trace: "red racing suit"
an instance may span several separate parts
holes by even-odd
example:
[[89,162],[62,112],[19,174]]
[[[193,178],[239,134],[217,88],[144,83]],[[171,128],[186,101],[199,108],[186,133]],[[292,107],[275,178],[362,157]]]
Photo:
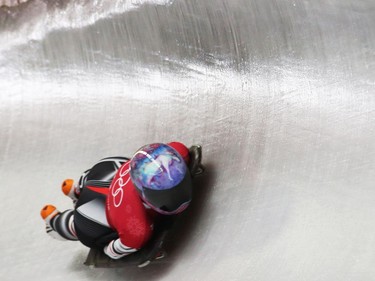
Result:
[[106,215],[108,222],[112,228],[114,228],[118,234],[119,238],[118,244],[113,244],[111,249],[107,249],[117,254],[130,253],[142,247],[150,238],[152,234],[153,224],[153,218],[156,214],[145,206],[131,180],[130,175],[130,162],[127,162],[121,166],[114,178],[109,189],[106,201]]
[[[111,257],[117,259],[136,251],[144,246],[152,236],[153,230],[153,222],[158,214],[144,203],[138,193],[130,177],[130,160],[121,166],[114,177],[109,188],[106,200],[106,215],[109,225],[116,230],[119,238],[112,241],[104,248],[105,253]],[[185,145],[181,143],[174,142],[168,144],[178,151],[188,164],[189,159],[189,152]]]

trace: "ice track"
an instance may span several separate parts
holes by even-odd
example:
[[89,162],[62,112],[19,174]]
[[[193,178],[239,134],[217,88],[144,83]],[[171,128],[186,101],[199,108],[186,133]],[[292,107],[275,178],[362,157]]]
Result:
[[[375,280],[375,126],[375,1],[334,0],[302,1],[271,0],[149,1],[54,1],[32,0],[12,8],[0,7],[0,158],[1,280],[70,280],[181,280],[328,281]],[[147,142],[179,140],[188,144],[202,143],[207,174],[196,181],[195,201],[182,219],[173,242],[168,245],[169,255],[164,264],[141,269],[92,269],[82,265],[88,250],[78,243],[54,241],[45,235],[39,209],[46,203],[56,204],[61,211],[72,206],[59,189],[62,180],[69,177],[78,178],[82,172],[104,156],[128,155]]]

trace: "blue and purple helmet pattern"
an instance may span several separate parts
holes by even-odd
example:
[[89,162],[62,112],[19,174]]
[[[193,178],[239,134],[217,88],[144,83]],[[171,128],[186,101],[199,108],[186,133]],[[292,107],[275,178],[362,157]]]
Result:
[[168,145],[158,143],[147,145],[138,150],[132,158],[130,164],[130,174],[133,182],[139,190],[146,188],[154,190],[167,190],[176,186],[184,179],[187,169],[185,162],[178,152]]

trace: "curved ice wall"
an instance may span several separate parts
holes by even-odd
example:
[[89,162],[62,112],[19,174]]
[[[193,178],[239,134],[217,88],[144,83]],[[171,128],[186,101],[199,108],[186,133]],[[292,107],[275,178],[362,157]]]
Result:
[[[33,0],[12,8],[0,8],[0,116],[1,240],[1,280],[309,280],[375,280],[374,198],[375,136],[374,124],[375,44],[375,5],[373,1],[336,0],[324,1],[243,0],[179,1],[51,1]],[[61,211],[72,206],[59,190],[60,181],[68,177],[76,178],[100,158],[112,155],[130,155],[146,142],[180,140],[188,144],[199,143],[203,145],[207,174],[197,181],[194,204],[183,218],[164,264],[151,266],[145,269],[92,269],[82,265],[88,250],[78,243],[54,241],[45,235],[38,211],[46,203],[55,204]]]

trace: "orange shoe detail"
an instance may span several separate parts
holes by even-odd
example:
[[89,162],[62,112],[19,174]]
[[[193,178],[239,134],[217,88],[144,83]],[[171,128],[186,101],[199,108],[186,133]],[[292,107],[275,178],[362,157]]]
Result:
[[58,214],[58,212],[55,206],[51,205],[47,205],[43,207],[40,213],[43,220],[49,219],[49,220],[53,217]]
[[74,188],[73,185],[74,181],[71,179],[66,179],[62,184],[62,190],[64,194],[68,196],[70,195],[73,188]]

